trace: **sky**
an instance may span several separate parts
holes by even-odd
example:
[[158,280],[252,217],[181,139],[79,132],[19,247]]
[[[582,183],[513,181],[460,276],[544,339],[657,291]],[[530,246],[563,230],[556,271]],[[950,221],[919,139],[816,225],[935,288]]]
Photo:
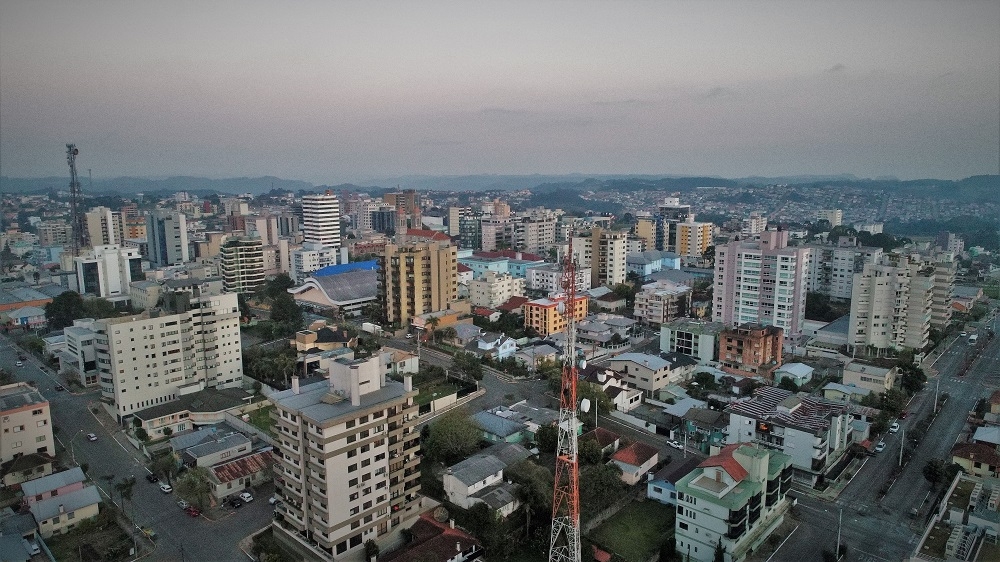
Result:
[[731,177],[850,173],[864,177],[955,179],[1000,171],[1000,1],[798,1],[437,2],[397,1],[352,2],[0,1],[0,174],[12,177],[66,176],[65,143],[79,146],[78,166],[95,177],[192,175],[216,178],[269,175],[326,184],[408,175],[521,174],[683,174]]

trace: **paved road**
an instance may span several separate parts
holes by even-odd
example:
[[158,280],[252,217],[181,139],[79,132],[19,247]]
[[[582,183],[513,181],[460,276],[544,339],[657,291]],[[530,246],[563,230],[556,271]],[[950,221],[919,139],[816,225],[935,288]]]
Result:
[[[159,536],[156,549],[146,560],[161,561],[175,561],[183,559],[191,561],[246,562],[247,558],[235,545],[244,537],[269,524],[273,511],[264,497],[256,498],[254,502],[215,522],[202,517],[191,518],[178,508],[174,494],[162,494],[157,485],[146,482],[144,464],[137,460],[138,453],[128,444],[115,424],[102,425],[87,404],[99,400],[99,391],[92,391],[79,395],[54,391],[56,380],[40,368],[36,360],[30,358],[22,368],[15,367],[17,349],[11,340],[0,335],[0,366],[11,370],[18,381],[34,381],[41,392],[50,402],[54,428],[60,430],[55,435],[75,456],[77,463],[88,465],[88,476],[104,490],[108,487],[102,476],[112,474],[121,479],[135,474],[137,481],[133,494],[133,501],[126,505],[126,511],[130,516],[134,510],[136,522],[141,526],[151,526]],[[98,441],[89,443],[84,436],[88,433],[96,433]]]
[[[933,500],[929,495],[930,485],[922,476],[922,468],[928,459],[947,458],[956,440],[963,439],[967,417],[977,401],[1000,386],[1000,338],[994,338],[964,378],[955,374],[970,349],[965,338],[956,338],[935,366],[939,373],[941,394],[948,393],[950,398],[930,427],[927,437],[918,444],[912,458],[882,501],[878,502],[877,497],[898,457],[898,452],[903,433],[886,436],[887,450],[869,459],[834,503],[829,503],[801,496],[796,511],[800,527],[778,552],[774,560],[814,560],[823,548],[833,549],[836,541],[837,519],[843,508],[842,542],[850,546],[848,559],[868,562],[901,560],[912,552],[924,528],[923,522]],[[907,431],[923,415],[932,410],[937,380],[932,380],[925,390],[915,395],[909,406],[910,416],[900,424]],[[918,519],[910,519],[909,514],[914,507],[919,510]]]

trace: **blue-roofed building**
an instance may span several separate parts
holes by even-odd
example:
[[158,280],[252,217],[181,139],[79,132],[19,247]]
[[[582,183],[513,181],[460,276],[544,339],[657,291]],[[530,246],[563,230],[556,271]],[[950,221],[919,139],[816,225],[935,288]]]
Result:
[[315,271],[310,274],[311,277],[320,277],[345,273],[355,271],[378,271],[379,267],[377,259],[359,262],[331,265],[322,268]]
[[524,439],[524,434],[528,427],[523,423],[502,417],[494,413],[487,411],[481,411],[472,416],[473,420],[483,431],[483,439],[493,442],[521,443]]
[[481,257],[473,255],[473,256],[458,259],[458,263],[466,266],[473,270],[473,280],[481,280],[487,271],[493,271],[499,273],[509,273],[509,258],[501,257]]

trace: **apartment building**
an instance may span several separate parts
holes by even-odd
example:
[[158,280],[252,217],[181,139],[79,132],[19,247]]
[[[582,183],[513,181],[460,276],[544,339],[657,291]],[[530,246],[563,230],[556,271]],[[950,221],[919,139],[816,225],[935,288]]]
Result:
[[684,222],[676,223],[676,245],[670,249],[677,254],[686,258],[701,259],[708,247],[713,245],[714,229],[714,223],[696,222],[692,218]]
[[732,374],[753,377],[760,376],[770,380],[773,373],[782,363],[783,331],[780,327],[743,324],[736,328],[725,330],[719,334],[719,345],[718,358],[723,370]]
[[275,536],[312,559],[337,560],[359,556],[365,542],[370,539],[384,544],[394,529],[407,526],[408,521],[420,513],[419,431],[415,428],[418,410],[412,399],[418,394],[407,374],[401,384],[385,377],[378,355],[364,360],[338,359],[330,362],[328,377],[320,382],[301,386],[297,377],[292,379],[292,388],[270,396],[276,408],[272,413],[277,441],[274,470],[277,495],[283,502],[275,511],[282,516],[271,524]]
[[94,326],[95,320],[91,318],[75,319],[72,326],[64,328],[65,348],[56,353],[60,367],[60,374],[75,376],[83,386],[97,385],[98,379]]
[[189,260],[189,251],[186,218],[184,214],[178,212],[158,209],[153,211],[146,219],[146,236],[149,250],[148,257],[153,267],[160,267],[183,264]]
[[514,225],[516,244],[516,248],[531,252],[545,252],[556,243],[556,225],[558,221],[558,213],[548,209],[530,209],[522,216],[518,217]]
[[856,361],[849,361],[843,368],[843,384],[855,386],[878,394],[892,389],[900,372],[898,367],[885,368]]
[[716,256],[714,298],[712,319],[730,326],[751,323],[781,327],[786,338],[797,339],[802,333],[802,327],[805,320],[805,303],[808,286],[808,275],[811,252],[807,247],[788,247],[788,232],[783,230],[769,230],[762,233],[758,241],[734,241],[717,247]]
[[742,239],[753,239],[762,232],[766,231],[768,217],[758,212],[752,212],[749,216],[741,219],[740,235]]
[[865,265],[862,272],[855,275],[851,304],[850,322],[848,332],[848,344],[857,347],[874,347],[880,349],[922,349],[928,344],[934,303],[935,271],[933,266],[926,267],[899,256],[887,256],[878,263]]
[[460,236],[460,225],[462,217],[469,213],[470,209],[466,207],[459,207],[453,206],[448,208],[448,228],[447,232],[449,236],[454,237]]
[[92,294],[99,297],[116,297],[128,295],[130,282],[145,279],[142,269],[142,259],[137,248],[125,248],[115,244],[96,246],[83,256],[73,258],[80,293]]
[[383,195],[383,200],[386,204],[395,208],[408,218],[408,227],[417,229],[421,228],[421,213],[422,213],[419,194],[413,189],[400,192],[387,193]]
[[509,216],[490,215],[482,218],[480,224],[482,232],[481,237],[481,249],[485,251],[494,251],[509,248],[514,244],[514,226],[513,222]]
[[860,246],[854,237],[841,237],[836,244],[816,244],[808,245],[812,252],[812,258],[809,263],[809,291],[827,295],[834,299],[843,300],[851,300],[855,273],[862,273],[865,265],[879,262],[884,254],[882,247],[868,247]]
[[611,231],[600,228],[593,228],[590,233],[573,237],[573,258],[579,269],[589,269],[591,277],[591,287],[606,286],[613,286],[625,282],[627,267],[626,261],[628,233]]
[[224,291],[232,293],[251,293],[265,283],[265,272],[262,240],[258,239],[235,238],[226,241],[220,248],[220,271],[223,278]]
[[936,246],[946,252],[959,256],[964,252],[964,240],[956,234],[948,232],[940,232],[936,239]]
[[458,299],[457,249],[446,242],[420,242],[406,245],[387,244],[380,271],[381,297],[388,325],[408,326],[412,317],[448,309]]
[[660,349],[662,353],[680,353],[696,359],[700,364],[704,365],[717,360],[719,335],[725,328],[724,324],[684,318],[680,318],[661,325],[660,336]]
[[[545,264],[527,269],[526,288],[532,291],[542,292],[546,294],[560,293],[564,291],[563,284],[563,267],[559,264]],[[591,275],[589,270],[578,268],[575,273],[576,292],[581,293],[591,288]]]
[[650,216],[640,216],[636,218],[636,223],[633,229],[634,235],[643,241],[644,250],[654,250],[656,247],[656,221],[654,217]]
[[525,296],[525,279],[514,278],[510,274],[487,271],[481,280],[474,280],[469,283],[469,300],[473,306],[485,307],[493,309],[498,307],[514,296]]
[[349,251],[347,247],[332,247],[317,243],[305,242],[301,248],[290,252],[291,269],[290,275],[295,282],[302,283],[312,273],[324,267],[349,263]]
[[138,315],[98,320],[94,324],[96,359],[103,403],[112,415],[120,422],[137,411],[174,400],[179,396],[207,388],[230,388],[243,386],[243,371],[237,295],[233,293],[211,294],[203,293],[199,285],[192,285],[189,290],[165,293],[162,308],[154,308]]
[[818,211],[816,214],[816,220],[819,221],[826,220],[830,225],[832,227],[840,226],[843,222],[843,213],[841,209],[824,209]]
[[667,197],[658,207],[654,217],[655,225],[655,243],[653,249],[664,251],[675,251],[677,244],[677,224],[694,219],[690,205],[682,205],[677,197]]
[[341,243],[340,205],[339,199],[329,190],[322,194],[305,195],[302,199],[302,211],[303,241],[316,243],[328,246],[339,247]]
[[69,245],[72,241],[72,227],[68,222],[61,220],[54,220],[50,221],[44,221],[38,224],[37,230],[39,241],[39,245],[46,246]]
[[787,495],[792,482],[791,457],[776,451],[750,444],[734,444],[723,447],[721,451],[702,462],[676,483],[677,503],[675,529],[677,550],[691,560],[714,562],[716,549],[721,544],[726,562],[740,562],[766,541],[773,531],[780,526],[791,504]]
[[120,244],[119,233],[120,229],[119,224],[122,217],[106,207],[100,206],[92,209],[84,214],[83,220],[87,239],[87,244],[93,247]]
[[690,311],[691,287],[664,280],[645,285],[641,289],[635,296],[634,313],[635,318],[648,325],[657,327],[678,318],[686,317]]
[[818,478],[834,466],[852,442],[852,422],[858,419],[873,419],[879,410],[866,408],[806,395],[799,395],[776,387],[764,386],[756,389],[752,400],[731,403],[727,409],[730,419],[727,439],[729,443],[757,443],[789,455],[796,480],[814,486]]
[[670,358],[642,353],[624,353],[611,358],[610,369],[619,374],[622,380],[631,388],[641,390],[647,398],[658,397],[658,391],[669,385],[682,382],[690,376],[696,363],[693,359],[682,355],[675,355]]
[[588,298],[584,296],[577,296],[571,303],[566,295],[561,294],[545,298],[528,301],[522,305],[525,319],[524,323],[525,327],[530,327],[543,337],[564,331],[566,326],[565,310],[570,310],[578,322],[586,318]]
[[24,474],[24,469],[10,471],[4,477],[4,485],[10,485],[44,476],[52,473],[52,464],[50,458],[55,456],[55,444],[53,438],[51,415],[49,403],[36,388],[26,383],[19,382],[0,386],[0,465],[19,457],[34,455],[42,455],[47,461],[39,462],[30,468],[30,473]]

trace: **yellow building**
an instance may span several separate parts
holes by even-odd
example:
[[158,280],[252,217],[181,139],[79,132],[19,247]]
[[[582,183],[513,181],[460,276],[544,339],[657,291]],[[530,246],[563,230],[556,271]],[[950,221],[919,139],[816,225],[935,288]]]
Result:
[[577,321],[581,321],[586,317],[588,309],[588,300],[586,296],[577,296],[573,304],[567,304],[567,297],[563,296],[551,297],[529,301],[523,304],[525,319],[525,327],[531,327],[542,336],[547,336],[551,334],[564,331],[566,326],[566,319],[561,309],[567,307],[572,310]]
[[703,256],[708,247],[712,245],[713,233],[714,226],[712,223],[696,222],[683,222],[677,224],[677,238],[676,253],[681,256],[686,257],[694,257],[699,258]]
[[655,219],[652,217],[638,217],[635,227],[635,235],[644,240],[646,249],[656,249],[656,232]]
[[449,309],[458,299],[457,251],[455,247],[443,242],[421,242],[402,246],[395,244],[386,244],[382,270],[382,296],[387,322],[391,325],[406,326],[414,316]]

